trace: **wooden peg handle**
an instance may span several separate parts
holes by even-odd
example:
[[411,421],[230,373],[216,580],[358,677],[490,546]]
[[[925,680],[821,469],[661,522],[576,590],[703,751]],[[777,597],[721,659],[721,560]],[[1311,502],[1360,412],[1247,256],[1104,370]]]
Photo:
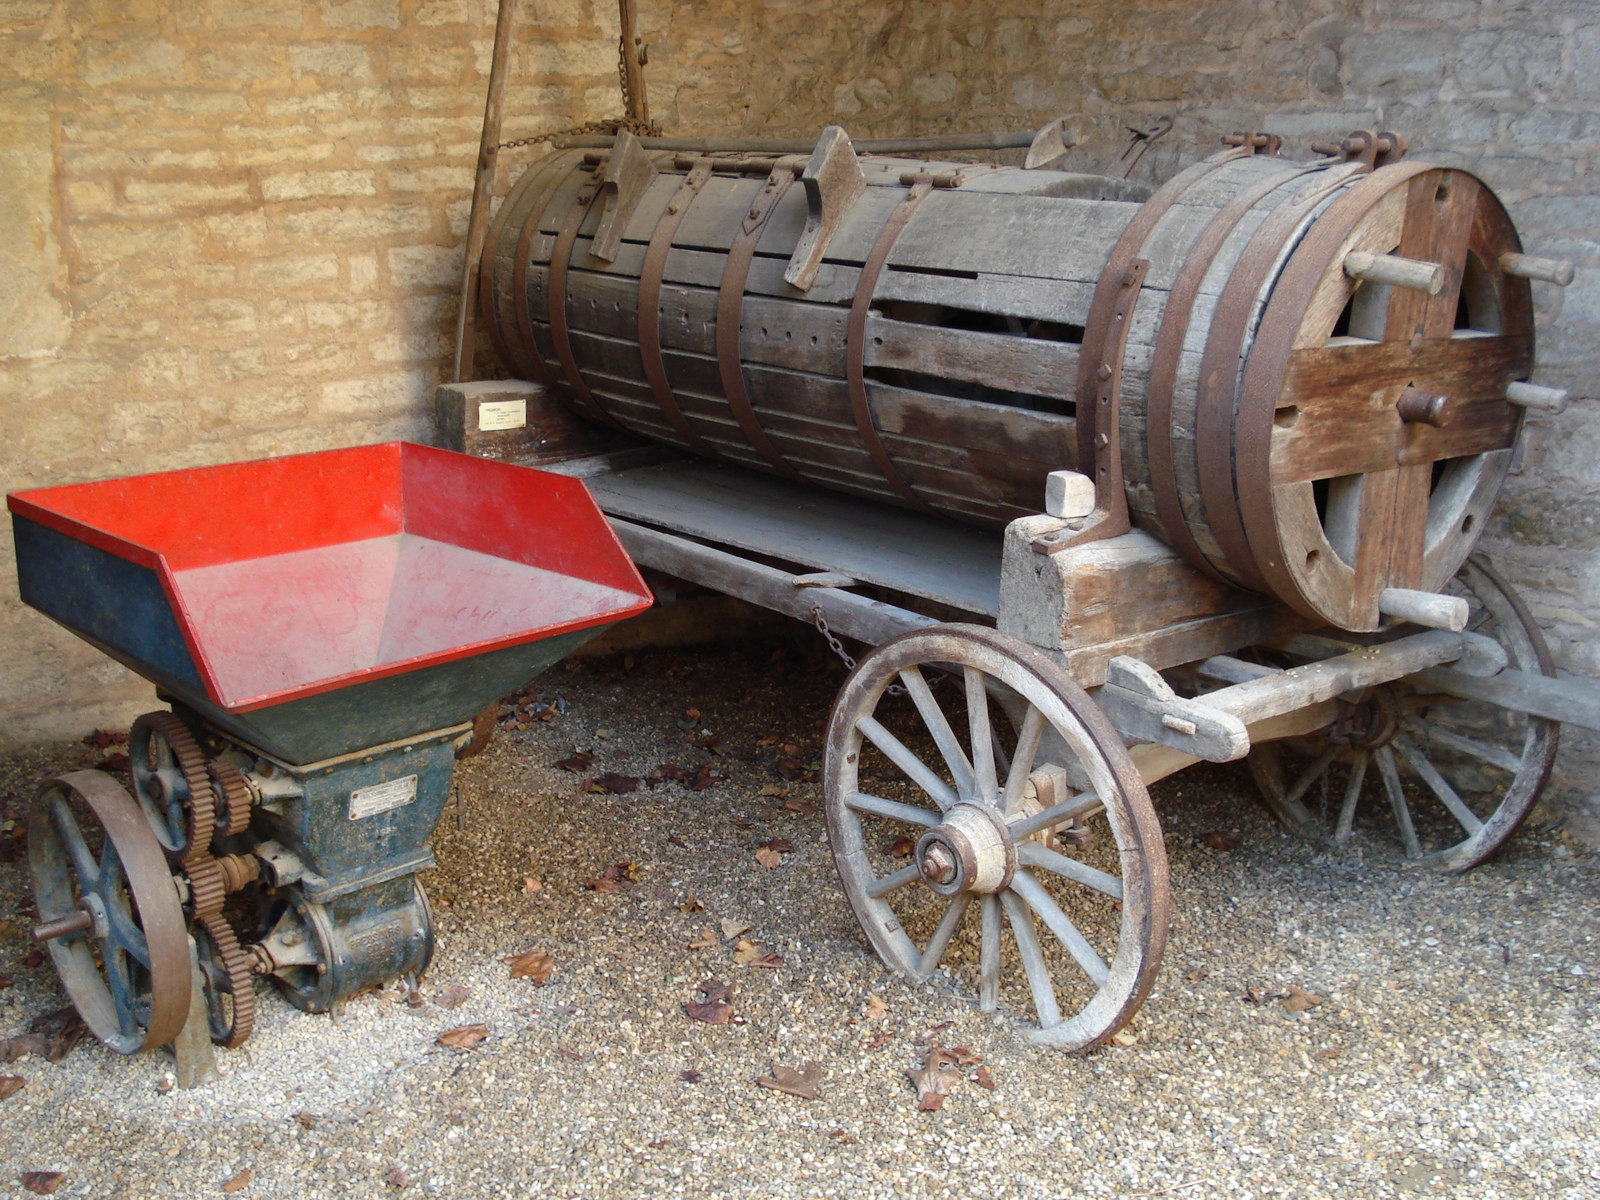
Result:
[[1364,251],[1351,251],[1344,259],[1343,267],[1346,274],[1352,277],[1376,283],[1386,284],[1436,295],[1443,289],[1444,271],[1440,264],[1387,255],[1382,255]]
[[1562,287],[1569,285],[1574,277],[1574,266],[1570,260],[1558,260],[1508,252],[1501,255],[1499,265],[1505,273],[1519,277],[1550,282]]

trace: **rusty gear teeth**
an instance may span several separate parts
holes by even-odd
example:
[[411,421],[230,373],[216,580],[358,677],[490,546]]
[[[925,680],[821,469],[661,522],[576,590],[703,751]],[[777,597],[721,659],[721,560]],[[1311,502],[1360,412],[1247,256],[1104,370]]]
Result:
[[[181,861],[207,856],[215,827],[215,795],[209,780],[204,757],[188,727],[172,712],[158,711],[144,714],[134,721],[129,734],[130,757],[140,754],[143,746],[146,769],[153,769],[155,764],[149,752],[150,739],[140,735],[148,730],[150,737],[159,736],[166,742],[189,790],[185,844],[178,847],[164,846],[169,858]],[[131,767],[136,791],[139,791],[140,765],[136,762]]]
[[[252,957],[240,949],[235,932],[226,918],[218,913],[200,918],[196,929],[211,941],[226,982],[208,977],[207,1002],[212,1042],[227,1048],[236,1048],[247,1040],[253,1028],[255,1005]],[[221,1007],[219,987],[232,999],[231,1017]]]
[[208,857],[187,859],[183,865],[183,872],[189,882],[192,910],[197,918],[202,919],[220,912],[227,895],[226,879],[222,867],[215,859]]
[[227,761],[214,760],[207,763],[207,773],[217,799],[216,830],[221,836],[228,837],[244,832],[248,827],[254,797],[248,784],[241,773]]

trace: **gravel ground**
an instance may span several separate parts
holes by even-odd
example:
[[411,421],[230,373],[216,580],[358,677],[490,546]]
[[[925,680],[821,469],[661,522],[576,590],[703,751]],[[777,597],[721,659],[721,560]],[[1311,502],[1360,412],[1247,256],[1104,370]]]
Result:
[[[788,1196],[1046,1198],[1074,1196],[1600,1196],[1597,858],[1574,842],[1529,829],[1493,862],[1459,878],[1404,870],[1382,828],[1362,827],[1348,851],[1326,854],[1284,835],[1262,812],[1241,769],[1192,768],[1156,789],[1172,862],[1175,920],[1161,981],[1133,1025],[1134,1044],[1075,1059],[1030,1047],[1019,1035],[1020,1008],[985,1017],[961,999],[891,977],[868,951],[838,890],[819,813],[788,810],[821,803],[815,782],[781,780],[772,760],[819,761],[822,720],[843,673],[794,647],[747,643],[734,648],[648,653],[557,667],[533,693],[567,711],[502,731],[486,754],[463,765],[435,845],[441,869],[430,876],[440,948],[413,1008],[402,989],[352,999],[334,1017],[306,1017],[263,990],[255,1035],[244,1050],[220,1053],[222,1082],[192,1091],[163,1090],[172,1066],[164,1051],[127,1059],[87,1042],[55,1066],[30,1057],[0,1068],[28,1082],[0,1107],[0,1197],[22,1197],[22,1171],[64,1171],[57,1196],[213,1195],[249,1169],[238,1196]],[[25,966],[25,866],[0,862],[0,1037],[64,1002],[51,968]],[[929,1037],[982,1054],[996,1087],[959,1082],[940,1111],[920,1112],[907,1077]],[[0,759],[5,818],[18,819],[39,776],[100,757],[78,745]],[[619,796],[582,790],[585,777],[711,762],[730,777],[698,792],[672,781]],[[733,982],[738,1023],[712,1027],[684,1015],[707,976]],[[811,1060],[825,1071],[816,1100],[758,1088],[756,1076]],[[776,970],[737,965],[722,920],[749,925],[743,940],[784,960]],[[501,958],[536,949],[554,958],[547,985],[512,979]],[[1326,1000],[1301,1014],[1245,995],[1286,993],[1292,984]],[[489,1036],[471,1051],[437,1045],[440,1033],[480,1022]],[[635,864],[615,893],[584,886],[614,863]],[[759,843],[777,836],[793,846],[771,870],[754,860]],[[598,755],[584,776],[551,765],[577,749]],[[450,984],[469,992],[454,1009],[431,1002]],[[694,745],[706,729],[719,736],[720,758]],[[1238,838],[1232,851],[1205,845],[1215,831]],[[686,948],[708,926],[716,945]],[[691,891],[705,911],[681,911]]]

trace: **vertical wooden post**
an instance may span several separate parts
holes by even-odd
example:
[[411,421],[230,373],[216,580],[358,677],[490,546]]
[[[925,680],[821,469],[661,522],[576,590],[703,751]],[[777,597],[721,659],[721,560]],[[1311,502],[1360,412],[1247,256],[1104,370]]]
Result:
[[476,299],[479,264],[483,251],[495,178],[502,117],[502,102],[511,42],[515,0],[499,0],[499,5],[484,118],[471,205],[451,380],[462,383],[471,369],[476,339]]
[[649,123],[649,113],[643,73],[645,56],[636,33],[636,0],[619,0],[620,24],[620,55],[622,66],[627,118],[640,123],[640,130]]

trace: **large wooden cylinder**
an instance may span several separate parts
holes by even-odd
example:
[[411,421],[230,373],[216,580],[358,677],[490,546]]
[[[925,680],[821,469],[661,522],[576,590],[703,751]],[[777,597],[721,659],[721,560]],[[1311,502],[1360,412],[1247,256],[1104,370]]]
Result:
[[[514,371],[555,388],[579,414],[702,455],[989,527],[1041,509],[1045,473],[1079,464],[1078,398],[1115,393],[1125,490],[1132,520],[1220,579],[1275,596],[1308,616],[1353,630],[1377,629],[1384,588],[1441,589],[1477,540],[1507,469],[1522,410],[1505,399],[1509,383],[1528,378],[1533,352],[1528,282],[1501,271],[1501,255],[1521,248],[1499,201],[1471,174],[1423,163],[1302,162],[1231,148],[1190,167],[1155,191],[1113,179],[1043,170],[851,156],[834,140],[828,157],[716,156],[645,150],[631,140],[610,152],[558,151],[530,167],[499,210],[481,263],[479,303],[497,348]],[[1105,326],[1117,291],[1125,294],[1126,332]],[[1132,287],[1128,264],[1149,264]]]

